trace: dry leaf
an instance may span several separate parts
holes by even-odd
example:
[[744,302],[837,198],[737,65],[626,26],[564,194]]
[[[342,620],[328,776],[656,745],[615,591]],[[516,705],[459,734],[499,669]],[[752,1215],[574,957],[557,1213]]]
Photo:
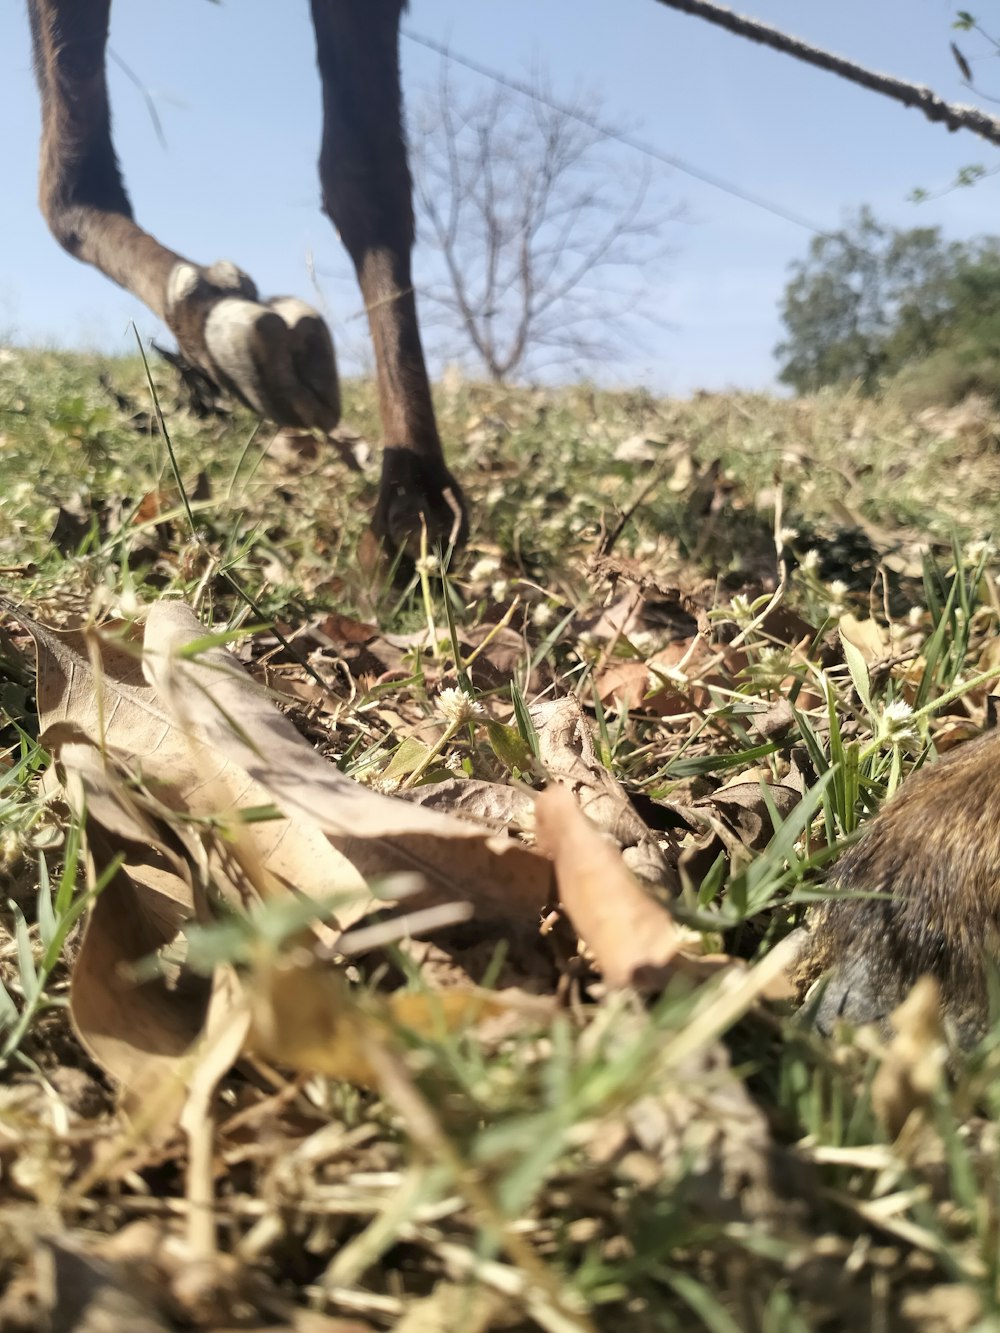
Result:
[[203,637],[203,630],[189,609],[177,603],[159,603],[150,610],[144,641],[144,668],[202,763],[235,765],[261,786],[286,815],[305,826],[320,829],[359,873],[368,879],[401,871],[422,872],[428,881],[426,901],[469,900],[481,913],[530,929],[548,899],[551,872],[544,860],[522,845],[460,821],[362,788],[314,752],[224,649],[214,647],[193,657],[184,656],[190,644]]
[[893,1138],[898,1137],[912,1113],[922,1110],[929,1104],[940,1084],[947,1059],[948,1050],[941,1017],[941,990],[937,981],[928,975],[917,981],[904,1001],[893,1012],[890,1020],[895,1034],[884,1053],[881,1064],[872,1081],[872,1104],[875,1112]]
[[586,819],[569,789],[554,785],[539,796],[536,806],[536,826],[539,846],[553,856],[561,901],[578,933],[593,954],[609,986],[642,985],[649,971],[658,972],[677,955],[682,938],[669,913],[642,890],[623,862],[619,850]]
[[849,612],[839,616],[838,628],[842,638],[860,651],[867,665],[871,665],[885,659],[891,651],[888,631],[883,628],[871,617],[861,620]]
[[572,696],[536,704],[531,711],[532,720],[537,730],[540,760],[549,775],[571,789],[578,798],[583,811],[592,824],[609,834],[621,849],[629,870],[666,897],[672,897],[680,889],[676,871],[667,861],[654,836],[635,810],[621,785],[597,758],[589,728],[578,701]]

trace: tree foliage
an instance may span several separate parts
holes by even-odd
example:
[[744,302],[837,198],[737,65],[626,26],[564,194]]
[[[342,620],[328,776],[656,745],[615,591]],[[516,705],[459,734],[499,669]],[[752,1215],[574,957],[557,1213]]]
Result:
[[1000,238],[986,237],[967,242],[945,242],[938,227],[892,229],[878,222],[868,209],[864,209],[838,233],[813,238],[806,259],[795,262],[780,308],[787,335],[776,349],[780,379],[801,393],[838,383],[858,382],[869,393],[908,368],[934,360],[939,375],[947,358],[955,362],[949,397],[978,386],[993,393],[1000,380]]

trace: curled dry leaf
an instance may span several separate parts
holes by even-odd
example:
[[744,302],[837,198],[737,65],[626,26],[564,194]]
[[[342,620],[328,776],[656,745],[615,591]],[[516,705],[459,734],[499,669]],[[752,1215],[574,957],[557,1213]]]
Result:
[[627,866],[636,876],[666,897],[673,897],[680,888],[676,871],[663,854],[653,834],[637,813],[620,784],[597,758],[590,732],[578,701],[572,696],[537,704],[530,713],[538,735],[540,760],[550,776],[571,789],[579,800],[581,809],[593,825],[609,834],[621,849]]
[[641,985],[671,961],[680,950],[682,935],[668,912],[644,892],[625,865],[617,848],[587,820],[569,789],[554,785],[539,796],[536,805],[536,832],[539,846],[553,856],[560,898],[578,934],[590,948],[609,986]]
[[[120,626],[117,639],[98,631],[58,633],[30,625],[38,648],[38,694],[41,719],[69,800],[87,821],[89,847],[99,869],[122,861],[93,907],[72,981],[72,1011],[81,1036],[95,1058],[131,1092],[131,1108],[145,1126],[169,1133],[192,1087],[203,1110],[213,1086],[238,1051],[248,1018],[234,987],[213,986],[174,965],[162,976],[138,981],[135,965],[163,952],[185,919],[211,920],[202,889],[209,881],[236,906],[280,894],[325,900],[340,894],[336,926],[343,930],[386,902],[373,898],[366,880],[400,870],[419,872],[425,886],[420,904],[467,902],[478,917],[504,921],[507,934],[531,938],[550,895],[552,870],[545,858],[490,830],[364,790],[314,753],[224,649],[199,652],[202,629],[189,609],[165,603],[152,611],[143,642]],[[337,935],[324,927],[316,927],[331,948]],[[255,818],[263,809],[278,817]]]
[[427,878],[427,902],[455,898],[472,901],[481,913],[530,929],[548,899],[551,873],[547,863],[522,845],[447,816],[362,788],[313,751],[224,648],[210,648],[191,657],[188,647],[202,637],[203,630],[190,610],[179,603],[159,603],[151,609],[145,630],[143,668],[189,743],[208,765],[234,764],[269,793],[271,800],[297,824],[319,829],[365,879],[412,870]]

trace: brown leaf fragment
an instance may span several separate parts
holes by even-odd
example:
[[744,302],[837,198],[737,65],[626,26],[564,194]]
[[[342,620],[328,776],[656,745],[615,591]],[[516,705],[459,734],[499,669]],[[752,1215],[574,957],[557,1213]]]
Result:
[[612,662],[597,676],[596,685],[598,696],[604,705],[611,705],[618,701],[630,711],[636,711],[643,707],[646,695],[650,688],[650,671],[645,663],[637,660]]
[[673,897],[680,888],[676,871],[663,854],[655,837],[636,811],[622,786],[597,758],[587,721],[576,697],[568,696],[536,705],[530,712],[538,734],[539,758],[549,775],[571,789],[578,798],[582,810],[591,824],[608,833],[622,850],[628,869],[645,883],[658,890],[663,897]]
[[861,620],[849,612],[841,615],[838,621],[838,627],[841,637],[860,651],[866,663],[870,666],[882,661],[889,656],[891,650],[888,632],[872,618]]
[[499,830],[514,828],[531,831],[534,827],[535,795],[524,788],[472,779],[454,778],[428,784],[399,793],[399,798],[429,809],[441,810]]
[[135,965],[152,957],[174,938],[173,928],[163,929],[146,909],[143,890],[123,871],[119,871],[98,897],[90,915],[72,975],[70,1012],[78,1035],[91,1056],[129,1092],[129,1105],[145,1131],[154,1137],[171,1133],[186,1095],[186,1078],[190,1071],[188,1054],[201,1032],[208,1011],[209,987],[204,979],[184,972],[173,985],[163,976],[137,982],[133,972]]
[[941,1017],[941,989],[937,981],[928,975],[917,981],[904,1001],[892,1012],[891,1019],[894,1035],[883,1055],[881,1064],[872,1081],[872,1106],[893,1139],[899,1136],[912,1115],[925,1110],[940,1085],[948,1054],[948,1049]]
[[678,954],[682,937],[668,912],[644,892],[624,863],[618,849],[587,820],[569,789],[554,785],[539,796],[536,805],[536,827],[539,847],[553,856],[561,901],[578,933],[591,950],[609,986],[642,986],[651,972],[658,973]]
[[783,820],[788,816],[801,799],[799,793],[790,787],[765,781],[768,774],[761,772],[757,781],[752,780],[752,774],[741,775],[741,779],[722,787],[704,802],[699,802],[695,805],[713,807],[737,834],[744,845],[754,850],[762,850],[772,838],[775,830],[767,799],[771,801],[778,817]]

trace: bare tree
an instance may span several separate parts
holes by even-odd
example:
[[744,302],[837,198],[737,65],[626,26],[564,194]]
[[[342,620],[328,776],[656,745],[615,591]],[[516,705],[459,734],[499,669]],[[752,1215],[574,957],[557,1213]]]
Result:
[[538,79],[530,97],[504,87],[477,98],[455,91],[443,66],[438,87],[417,103],[409,129],[418,226],[424,246],[437,250],[436,275],[420,287],[426,326],[439,329],[439,352],[464,362],[470,356],[496,382],[536,373],[555,364],[604,362],[641,343],[643,323],[659,318],[650,294],[666,251],[662,233],[668,214],[653,207],[651,172],[627,159],[594,123],[594,105],[579,103],[581,120],[552,104]]

